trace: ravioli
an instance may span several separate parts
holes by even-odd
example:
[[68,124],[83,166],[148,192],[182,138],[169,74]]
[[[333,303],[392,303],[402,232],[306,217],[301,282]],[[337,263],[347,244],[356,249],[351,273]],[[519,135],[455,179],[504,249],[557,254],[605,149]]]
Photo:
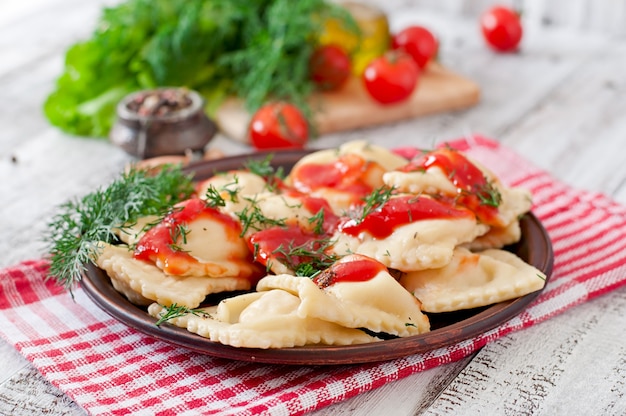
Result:
[[[380,340],[358,329],[346,328],[331,322],[309,317],[301,317],[297,312],[301,302],[297,296],[282,290],[271,290],[240,295],[224,300],[216,306],[201,309],[167,321],[172,324],[186,329],[210,340],[235,347],[256,348],[285,348],[315,344],[332,345],[347,345],[368,343]],[[159,318],[165,309],[161,305],[152,304],[147,311],[153,316]]]
[[[477,237],[485,233],[488,229],[487,225],[477,223],[474,215],[468,210],[456,208],[428,197],[400,196],[392,198],[378,210],[370,213],[363,220],[350,220],[344,223],[334,235],[332,252],[341,255],[356,253],[372,257],[390,268],[406,272],[441,267],[450,262],[456,246],[473,241]],[[405,221],[400,221],[397,217],[403,217]]]
[[381,147],[370,144],[364,141],[352,141],[345,144],[336,149],[329,149],[318,151],[303,157],[295,164],[285,182],[298,191],[310,195],[326,199],[336,214],[341,214],[355,205],[362,203],[362,198],[366,196],[373,190],[383,185],[382,177],[386,171],[397,168],[406,164],[407,160]]
[[[383,147],[372,144],[362,140],[355,140],[343,144],[337,148],[320,150],[304,156],[292,167],[292,172],[302,166],[309,164],[326,164],[337,160],[339,156],[346,155],[355,155],[368,162],[375,162],[385,171],[393,170],[405,165],[409,161],[398,155]],[[289,174],[288,178],[292,177]]]
[[120,241],[130,246],[135,245],[141,238],[144,234],[146,230],[156,223],[160,222],[161,218],[155,215],[151,216],[140,217],[138,220],[131,224],[127,224],[118,229],[114,230]]
[[519,221],[515,220],[507,226],[501,227],[490,227],[488,232],[483,235],[464,245],[468,248],[474,251],[492,248],[502,248],[508,245],[518,242],[521,238],[521,229]]
[[[438,149],[408,160],[384,148],[361,141],[352,141],[334,149],[316,151],[300,159],[286,178],[263,177],[247,170],[231,170],[197,183],[197,196],[174,206],[165,218],[147,217],[115,230],[120,240],[135,250],[103,243],[96,264],[110,276],[114,288],[136,304],[146,306],[153,317],[164,318],[174,304],[188,308],[185,313],[168,318],[167,322],[224,345],[247,348],[286,348],[309,345],[352,345],[423,334],[431,330],[427,313],[441,313],[489,305],[540,290],[546,282],[543,273],[502,248],[521,239],[520,217],[531,210],[531,195],[524,189],[505,186],[492,172],[453,149]],[[235,293],[210,307],[204,303],[210,293],[248,291],[244,294]]]
[[210,198],[207,192],[211,190],[216,192],[223,200],[225,204],[224,211],[232,213],[243,210],[249,203],[247,199],[252,198],[257,195],[268,191],[268,184],[261,176],[245,170],[233,170],[213,176],[200,182],[197,187],[198,197],[205,200]]
[[456,203],[465,206],[475,212],[479,220],[493,228],[491,234],[474,247],[481,248],[499,248],[519,240],[518,218],[530,210],[532,202],[530,192],[521,188],[506,187],[492,172],[453,149],[439,149],[420,156],[401,168],[384,173],[383,178],[386,185],[405,193],[441,195],[456,199]]
[[[301,196],[294,194],[283,193],[279,194],[267,192],[256,196],[250,201],[250,205],[245,209],[237,214],[244,218],[243,223],[249,225],[249,232],[258,231],[276,225],[282,225],[286,223],[297,224],[304,229],[310,229],[314,226],[310,220],[318,211],[312,212]],[[319,204],[314,206],[319,209]]]
[[350,328],[364,328],[373,333],[382,333],[402,337],[428,332],[430,328],[428,318],[421,312],[420,303],[393,278],[382,264],[368,257],[359,255],[350,255],[341,259],[314,279],[299,276],[283,275],[270,275],[261,279],[257,285],[257,291],[281,289],[299,297],[300,303],[297,309],[297,316],[315,318]]
[[400,284],[413,294],[422,304],[422,309],[426,312],[446,312],[485,306],[519,297],[541,289],[545,286],[546,277],[542,272],[525,262],[514,254],[507,251],[496,249],[490,249],[476,253],[471,252],[465,248],[460,247],[455,250],[452,261],[443,268],[418,271],[404,274],[400,280]]
[[131,302],[141,305],[146,305],[152,302],[157,302],[164,305],[176,304],[192,308],[198,307],[208,294],[228,291],[249,290],[252,286],[250,280],[244,278],[195,276],[184,277],[167,275],[154,265],[134,258],[132,252],[126,247],[101,243],[101,251],[96,260],[96,264],[107,273],[116,289],[123,293]]
[[252,263],[252,257],[246,243],[241,237],[241,225],[229,216],[209,207],[201,199],[191,199],[179,204],[163,221],[146,232],[137,243],[135,250],[135,258],[152,262],[166,274],[181,276],[196,276],[249,278],[260,277],[261,267]]

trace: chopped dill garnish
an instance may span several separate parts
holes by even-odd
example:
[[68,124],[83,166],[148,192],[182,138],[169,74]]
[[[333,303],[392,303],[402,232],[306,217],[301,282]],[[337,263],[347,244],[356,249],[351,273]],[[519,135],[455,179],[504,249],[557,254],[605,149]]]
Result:
[[479,200],[481,205],[485,205],[494,207],[498,207],[502,202],[502,198],[501,194],[497,188],[490,182],[486,182],[484,185],[475,187],[474,191]]
[[323,271],[321,270],[316,268],[310,263],[302,263],[296,268],[295,273],[295,275],[298,276],[313,278]]
[[312,240],[303,244],[298,245],[294,245],[292,240],[286,247],[282,244],[271,253],[276,255],[286,266],[295,271],[296,275],[301,276],[311,277],[320,271],[328,268],[340,258],[341,256],[328,252],[328,248],[335,242],[326,238],[327,239]]
[[268,190],[275,191],[280,183],[285,179],[285,173],[283,167],[274,167],[272,164],[273,154],[268,154],[265,158],[261,160],[249,159],[243,166],[252,173],[262,177],[267,183]]
[[160,316],[155,325],[160,326],[161,324],[170,320],[184,316],[188,314],[192,314],[199,317],[210,318],[210,314],[200,309],[191,309],[185,306],[174,303],[169,306],[165,306],[161,305],[165,313],[161,312]]
[[313,224],[313,232],[318,235],[323,233],[324,231],[323,227],[324,223],[325,215],[325,211],[321,208],[315,215],[309,218],[308,219],[309,224]]
[[220,207],[224,207],[226,204],[226,202],[214,185],[210,184],[205,193],[205,197],[206,205],[213,208]]
[[170,248],[174,251],[184,252],[185,250],[180,246],[178,242],[182,239],[182,243],[185,244],[187,243],[187,237],[190,231],[188,227],[184,224],[177,224],[169,229],[170,237],[172,239],[172,243],[170,244]]
[[230,201],[235,203],[239,201],[239,193],[241,189],[238,185],[239,185],[239,177],[236,175],[233,176],[233,181],[222,186],[220,190],[226,192]]
[[358,223],[362,222],[370,213],[377,209],[380,209],[390,199],[392,195],[395,191],[395,187],[382,186],[382,187],[373,190],[370,194],[363,198],[364,204],[361,210],[358,218],[356,218],[357,222]]
[[260,176],[264,178],[274,175],[276,169],[272,166],[271,162],[273,158],[273,154],[267,154],[263,160],[251,159],[247,160],[244,164],[244,167],[252,173],[256,175]]
[[265,216],[259,206],[256,200],[251,198],[245,198],[250,204],[245,207],[242,211],[234,213],[239,219],[242,229],[240,236],[243,237],[250,229],[259,231],[271,226],[277,226],[284,227],[286,224],[286,219],[273,219]]

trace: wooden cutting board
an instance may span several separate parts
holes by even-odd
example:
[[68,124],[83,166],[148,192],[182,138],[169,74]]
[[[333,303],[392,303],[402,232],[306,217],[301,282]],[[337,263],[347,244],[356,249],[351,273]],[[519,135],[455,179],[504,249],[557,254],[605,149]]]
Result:
[[[339,91],[313,94],[310,101],[314,114],[317,131],[319,135],[402,121],[424,115],[467,108],[477,104],[480,98],[480,88],[476,83],[437,64],[430,64],[421,75],[417,89],[407,101],[390,105],[382,105],[371,99],[361,83],[361,79],[353,78]],[[223,134],[236,141],[248,143],[247,130],[251,115],[244,109],[242,102],[236,99],[229,99],[216,111],[215,120]]]

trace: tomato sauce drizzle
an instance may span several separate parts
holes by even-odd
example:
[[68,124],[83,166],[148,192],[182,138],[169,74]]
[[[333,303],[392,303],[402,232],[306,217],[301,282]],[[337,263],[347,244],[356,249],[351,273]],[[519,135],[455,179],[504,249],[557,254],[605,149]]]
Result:
[[[304,208],[311,213],[309,227],[304,229],[297,223],[288,224],[284,227],[277,226],[256,232],[248,239],[248,247],[254,254],[255,260],[266,266],[269,260],[273,258],[290,267],[294,267],[313,260],[312,256],[288,256],[279,251],[289,252],[292,247],[301,247],[312,253],[323,254],[319,252],[337,228],[340,218],[332,210],[329,204],[325,199],[306,195],[294,189],[285,189],[285,195],[300,199]],[[319,215],[321,210],[323,213],[321,219],[313,218]],[[319,219],[323,222],[318,223]]]
[[425,196],[406,195],[389,199],[382,207],[371,212],[361,220],[347,219],[339,224],[339,230],[343,233],[356,237],[361,233],[366,232],[375,238],[382,239],[392,234],[397,227],[417,221],[435,219],[474,218],[474,213],[464,208],[455,206],[448,201],[435,199]]
[[[285,227],[276,226],[256,232],[248,240],[248,245],[250,249],[254,254],[254,259],[267,267],[269,261],[279,261],[288,267],[295,269],[299,264],[312,262],[317,254],[322,255],[321,251],[324,247],[324,239],[329,236],[316,234],[311,231],[304,230],[297,224],[289,224]],[[311,255],[303,255],[291,254],[294,248],[303,249],[302,253],[311,253]]]
[[426,153],[414,159],[400,170],[405,172],[420,171],[424,171],[432,167],[437,167],[441,169],[457,189],[456,203],[466,207],[474,212],[479,219],[486,224],[497,225],[498,207],[486,204],[481,200],[481,196],[488,199],[493,196],[488,194],[492,186],[487,180],[482,171],[459,152],[452,149],[445,148]]
[[346,261],[339,261],[335,263],[329,268],[315,277],[313,280],[319,287],[324,288],[337,283],[352,282],[364,282],[372,279],[381,272],[387,270],[386,266],[374,259],[354,254],[353,258]]
[[202,199],[193,198],[176,205],[173,211],[164,218],[162,222],[148,230],[140,240],[135,248],[134,255],[136,259],[154,263],[159,262],[163,265],[163,271],[171,275],[182,275],[188,268],[185,264],[192,263],[198,263],[198,260],[179,248],[184,238],[181,231],[176,229],[185,226],[195,220],[203,217],[216,219],[225,225],[231,232],[233,239],[238,238],[241,231],[241,226],[236,220],[214,208],[208,207]]
[[[323,198],[309,196],[302,194],[295,194],[302,201],[304,208],[308,210],[314,216],[318,215],[323,210],[323,221],[321,225],[321,228],[324,233],[331,234],[336,230],[339,218],[332,210],[327,200]],[[315,227],[317,225],[313,222],[310,224]]]
[[371,185],[367,183],[365,179],[369,176],[370,171],[374,168],[373,164],[354,154],[340,155],[337,160],[327,164],[313,163],[304,164],[296,168],[291,174],[294,188],[299,191],[305,193],[325,188],[332,188],[338,191],[353,194],[355,202],[368,195],[374,189]]

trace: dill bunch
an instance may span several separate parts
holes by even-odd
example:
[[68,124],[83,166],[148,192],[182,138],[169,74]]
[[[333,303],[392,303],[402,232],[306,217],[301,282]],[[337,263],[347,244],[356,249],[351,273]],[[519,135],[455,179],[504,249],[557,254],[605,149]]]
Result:
[[51,262],[48,278],[52,278],[71,292],[75,284],[79,281],[87,263],[94,260],[99,254],[98,242],[112,242],[116,240],[115,230],[123,225],[135,223],[139,217],[151,215],[163,216],[175,204],[190,197],[194,191],[193,183],[191,177],[183,173],[180,166],[169,166],[152,175],[144,170],[130,169],[106,187],[98,189],[78,199],[68,201],[58,207],[58,211],[47,225],[47,231],[43,236]]

